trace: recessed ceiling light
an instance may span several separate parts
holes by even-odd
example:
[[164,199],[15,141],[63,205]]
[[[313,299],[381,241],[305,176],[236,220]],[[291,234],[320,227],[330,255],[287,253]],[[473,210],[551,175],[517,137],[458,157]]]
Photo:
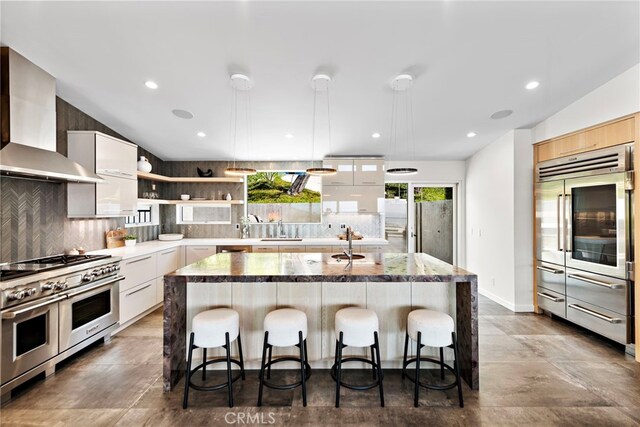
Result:
[[470,132],[465,135],[469,138],[472,138],[476,136],[477,134],[474,132]]
[[375,139],[380,138],[381,134],[377,132],[375,133],[374,133],[370,136],[373,136],[371,137]]
[[207,135],[203,132],[201,131],[197,133],[197,136],[203,138]]
[[511,110],[501,110],[494,113],[489,117],[492,119],[496,119],[494,120],[501,119],[505,118],[509,116],[514,112]]
[[285,138],[290,139],[294,137],[294,135],[290,133],[286,133],[284,136]]
[[532,81],[528,83],[527,83],[525,87],[528,90],[532,90],[538,87],[540,83],[537,81]]
[[175,116],[184,119],[191,119],[195,116],[190,112],[185,110],[179,109],[176,109],[172,110],[172,112]]
[[150,80],[145,82],[145,86],[150,89],[156,89],[158,88],[158,84],[155,82]]

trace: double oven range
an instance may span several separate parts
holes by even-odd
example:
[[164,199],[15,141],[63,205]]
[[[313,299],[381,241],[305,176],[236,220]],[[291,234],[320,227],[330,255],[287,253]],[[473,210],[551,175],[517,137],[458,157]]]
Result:
[[121,258],[104,255],[61,255],[0,265],[0,394],[4,400],[9,397],[12,389],[42,372],[53,373],[58,362],[101,338],[108,340],[112,331],[119,325],[119,281],[123,279],[119,274]]
[[541,309],[575,323],[620,343],[631,346],[634,342],[633,221],[633,156],[631,145],[622,145],[539,163],[536,168],[537,294],[538,305]]

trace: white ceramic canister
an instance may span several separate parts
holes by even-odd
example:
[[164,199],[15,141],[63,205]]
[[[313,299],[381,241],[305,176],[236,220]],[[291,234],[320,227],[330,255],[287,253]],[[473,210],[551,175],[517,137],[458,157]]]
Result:
[[144,156],[140,156],[140,160],[137,163],[137,170],[143,172],[147,173],[151,172],[152,168],[152,166]]

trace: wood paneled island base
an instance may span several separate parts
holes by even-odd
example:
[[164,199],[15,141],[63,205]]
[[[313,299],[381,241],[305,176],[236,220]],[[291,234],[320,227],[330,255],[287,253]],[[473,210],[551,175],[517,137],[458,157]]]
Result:
[[371,254],[347,267],[345,261],[338,262],[328,254],[312,253],[222,253],[204,259],[165,276],[164,285],[164,323],[163,361],[164,391],[170,391],[184,375],[187,336],[190,331],[190,318],[198,312],[215,307],[231,307],[239,312],[245,358],[248,368],[257,363],[257,356],[261,351],[263,315],[276,308],[290,306],[306,311],[309,321],[309,355],[312,366],[328,368],[332,362],[335,337],[333,330],[333,314],[344,306],[360,306],[374,309],[379,317],[383,367],[400,367],[404,340],[406,316],[412,309],[431,308],[447,312],[455,318],[459,349],[459,361],[463,378],[473,390],[479,390],[478,317],[477,275],[424,254],[390,253]]

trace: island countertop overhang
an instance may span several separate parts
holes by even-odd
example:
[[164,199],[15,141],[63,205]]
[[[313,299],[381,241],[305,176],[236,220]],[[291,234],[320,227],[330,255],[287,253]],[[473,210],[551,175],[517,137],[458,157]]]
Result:
[[337,262],[330,254],[318,253],[221,253],[204,259],[165,276],[170,282],[187,282],[191,283],[210,282],[443,282],[476,280],[478,276],[459,267],[453,266],[424,253],[367,253],[364,259],[354,261],[352,265],[347,268],[347,261]]

